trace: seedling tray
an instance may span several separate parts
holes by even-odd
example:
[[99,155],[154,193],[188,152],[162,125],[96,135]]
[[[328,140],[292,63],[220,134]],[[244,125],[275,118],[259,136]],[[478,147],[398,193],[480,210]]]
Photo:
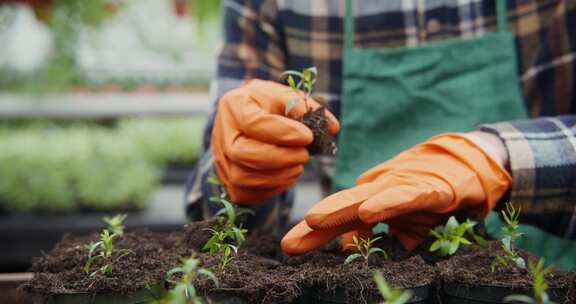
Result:
[[[104,228],[101,217],[112,213],[93,212],[89,213],[77,213],[56,215],[40,214],[8,214],[0,215],[0,243],[9,245],[0,252],[0,272],[20,272],[25,271],[29,268],[32,258],[48,251],[67,233],[75,235],[85,235]],[[181,209],[179,217],[163,217],[157,216],[146,210],[138,212],[129,213],[126,224],[129,230],[145,229],[162,232],[180,229],[185,222],[182,205],[178,202],[172,202],[176,208]],[[169,202],[161,202],[166,204]]]
[[[511,288],[495,286],[472,286],[467,284],[453,283],[445,283],[442,290],[443,303],[450,304],[473,304],[496,303],[505,303],[503,299],[510,295],[520,294],[532,296],[532,290],[521,288]],[[564,303],[568,293],[568,288],[550,288],[547,292],[550,297],[550,300],[559,303]]]
[[[133,304],[148,303],[158,298],[158,295],[152,290],[156,289],[143,289],[132,293],[124,294],[89,294],[80,292],[76,293],[60,294],[56,294],[48,296],[44,295],[32,295],[33,303],[44,304]],[[162,287],[153,287],[157,289]]]
[[[413,295],[411,299],[407,303],[413,304],[426,303],[434,303],[436,289],[434,284],[426,284],[428,285],[407,288],[412,291]],[[346,291],[343,289],[338,289],[332,292],[314,291],[312,299],[312,303],[335,304],[343,304],[348,303],[346,300]],[[377,290],[369,290],[365,292],[367,295],[364,299],[365,303],[372,304],[381,303],[382,301]]]

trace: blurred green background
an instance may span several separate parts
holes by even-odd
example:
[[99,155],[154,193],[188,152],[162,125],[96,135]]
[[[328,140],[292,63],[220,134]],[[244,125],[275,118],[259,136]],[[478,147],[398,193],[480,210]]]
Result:
[[[0,208],[0,212],[7,214],[36,212],[41,213],[108,211],[142,209],[161,186],[171,167],[191,168],[199,156],[202,127],[209,108],[208,84],[215,66],[215,50],[218,46],[220,27],[220,0],[0,0],[0,71]],[[183,211],[182,201],[174,203]],[[176,182],[184,183],[181,176]]]

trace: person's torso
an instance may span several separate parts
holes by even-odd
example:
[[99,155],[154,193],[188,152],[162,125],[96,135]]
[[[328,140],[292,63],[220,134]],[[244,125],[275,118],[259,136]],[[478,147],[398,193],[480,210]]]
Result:
[[[519,0],[508,2],[508,18],[511,31],[515,34],[518,60],[518,70],[525,102],[532,117],[574,113],[576,109],[576,0]],[[355,19],[355,46],[362,48],[390,48],[406,46],[416,46],[452,39],[471,39],[496,30],[495,0],[437,0],[433,1],[411,0],[364,0],[356,2]],[[282,31],[285,50],[287,55],[286,66],[290,69],[299,69],[314,66],[320,71],[316,91],[325,96],[338,115],[340,106],[343,35],[344,0],[320,0],[316,1],[288,0],[277,0],[278,10],[278,26]]]

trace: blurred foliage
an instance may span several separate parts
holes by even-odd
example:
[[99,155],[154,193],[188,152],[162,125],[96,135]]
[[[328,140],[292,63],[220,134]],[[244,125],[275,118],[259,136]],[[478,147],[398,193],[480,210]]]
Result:
[[[53,0],[48,12],[42,12],[40,18],[44,19],[52,33],[54,52],[43,66],[33,73],[21,72],[0,68],[0,90],[8,90],[23,93],[43,94],[51,92],[58,92],[67,91],[77,85],[81,85],[85,82],[77,66],[75,55],[76,48],[81,30],[88,28],[96,28],[109,17],[113,16],[124,5],[122,0]],[[204,33],[202,29],[208,26],[214,26],[210,22],[218,19],[220,10],[221,0],[183,0],[185,7],[185,14],[192,15],[198,24],[199,34],[202,40]],[[0,17],[0,25],[9,23],[10,16],[3,13]],[[134,85],[129,81],[120,85],[127,89]],[[197,80],[182,85],[198,85]],[[177,8],[179,0],[173,0],[176,12]]]
[[221,0],[212,0],[208,1],[204,0],[188,0],[192,9],[190,13],[195,19],[198,24],[199,33],[201,36],[205,33],[201,30],[206,26],[211,26],[210,22],[213,20],[218,20],[220,14]]
[[159,185],[162,166],[169,162],[194,162],[199,155],[202,121],[190,119],[135,119],[120,123],[119,128],[107,128],[95,125],[77,124],[65,126],[52,123],[40,122],[27,126],[8,126],[4,123],[0,129],[0,208],[18,211],[42,210],[47,211],[65,211],[77,209],[104,210],[142,207]]
[[80,82],[80,78],[75,65],[75,48],[80,29],[84,27],[96,27],[111,13],[107,7],[108,0],[87,0],[83,1],[71,0],[53,0],[50,10],[47,14],[46,21],[52,33],[54,52],[47,62],[38,70],[33,73],[20,73],[13,71],[0,71],[0,90],[8,90],[39,94],[48,92],[63,91]]
[[153,119],[134,119],[126,120],[120,123],[119,128],[124,136],[130,138],[139,146],[139,150],[143,153],[146,158],[151,160],[160,165],[166,165],[169,163],[193,163],[199,158],[201,150],[201,133],[204,123],[204,119],[193,119],[187,118],[174,119],[157,118]]

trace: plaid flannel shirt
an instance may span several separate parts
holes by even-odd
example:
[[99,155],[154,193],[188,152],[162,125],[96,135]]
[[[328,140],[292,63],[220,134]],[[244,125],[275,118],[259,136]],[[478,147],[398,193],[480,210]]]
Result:
[[[576,238],[576,116],[570,116],[576,109],[576,0],[509,0],[508,5],[509,29],[515,34],[518,59],[518,70],[525,103],[532,119],[481,126],[482,130],[496,134],[504,141],[509,153],[513,184],[509,199],[514,203],[522,205],[525,218],[547,230],[567,237]],[[223,29],[224,43],[219,55],[217,75],[213,87],[216,102],[221,95],[252,78],[277,79],[285,69],[298,70],[312,66],[317,67],[320,75],[315,91],[327,100],[331,110],[338,116],[340,104],[343,39],[343,21],[345,0],[226,0],[223,6]],[[430,1],[408,0],[357,0],[353,2],[356,28],[355,46],[365,48],[386,48],[406,46],[416,46],[448,39],[464,39],[477,37],[496,30],[495,0],[438,0]],[[205,155],[188,182],[187,193],[190,210],[200,210],[205,215],[212,212],[202,202],[217,189],[203,182],[211,170],[210,134],[215,113],[212,113],[204,135]],[[289,207],[292,196],[288,193],[266,203],[262,209],[269,213],[259,222],[270,223],[279,215],[286,222],[287,213],[277,206]],[[329,160],[323,163],[329,176],[332,172]]]

